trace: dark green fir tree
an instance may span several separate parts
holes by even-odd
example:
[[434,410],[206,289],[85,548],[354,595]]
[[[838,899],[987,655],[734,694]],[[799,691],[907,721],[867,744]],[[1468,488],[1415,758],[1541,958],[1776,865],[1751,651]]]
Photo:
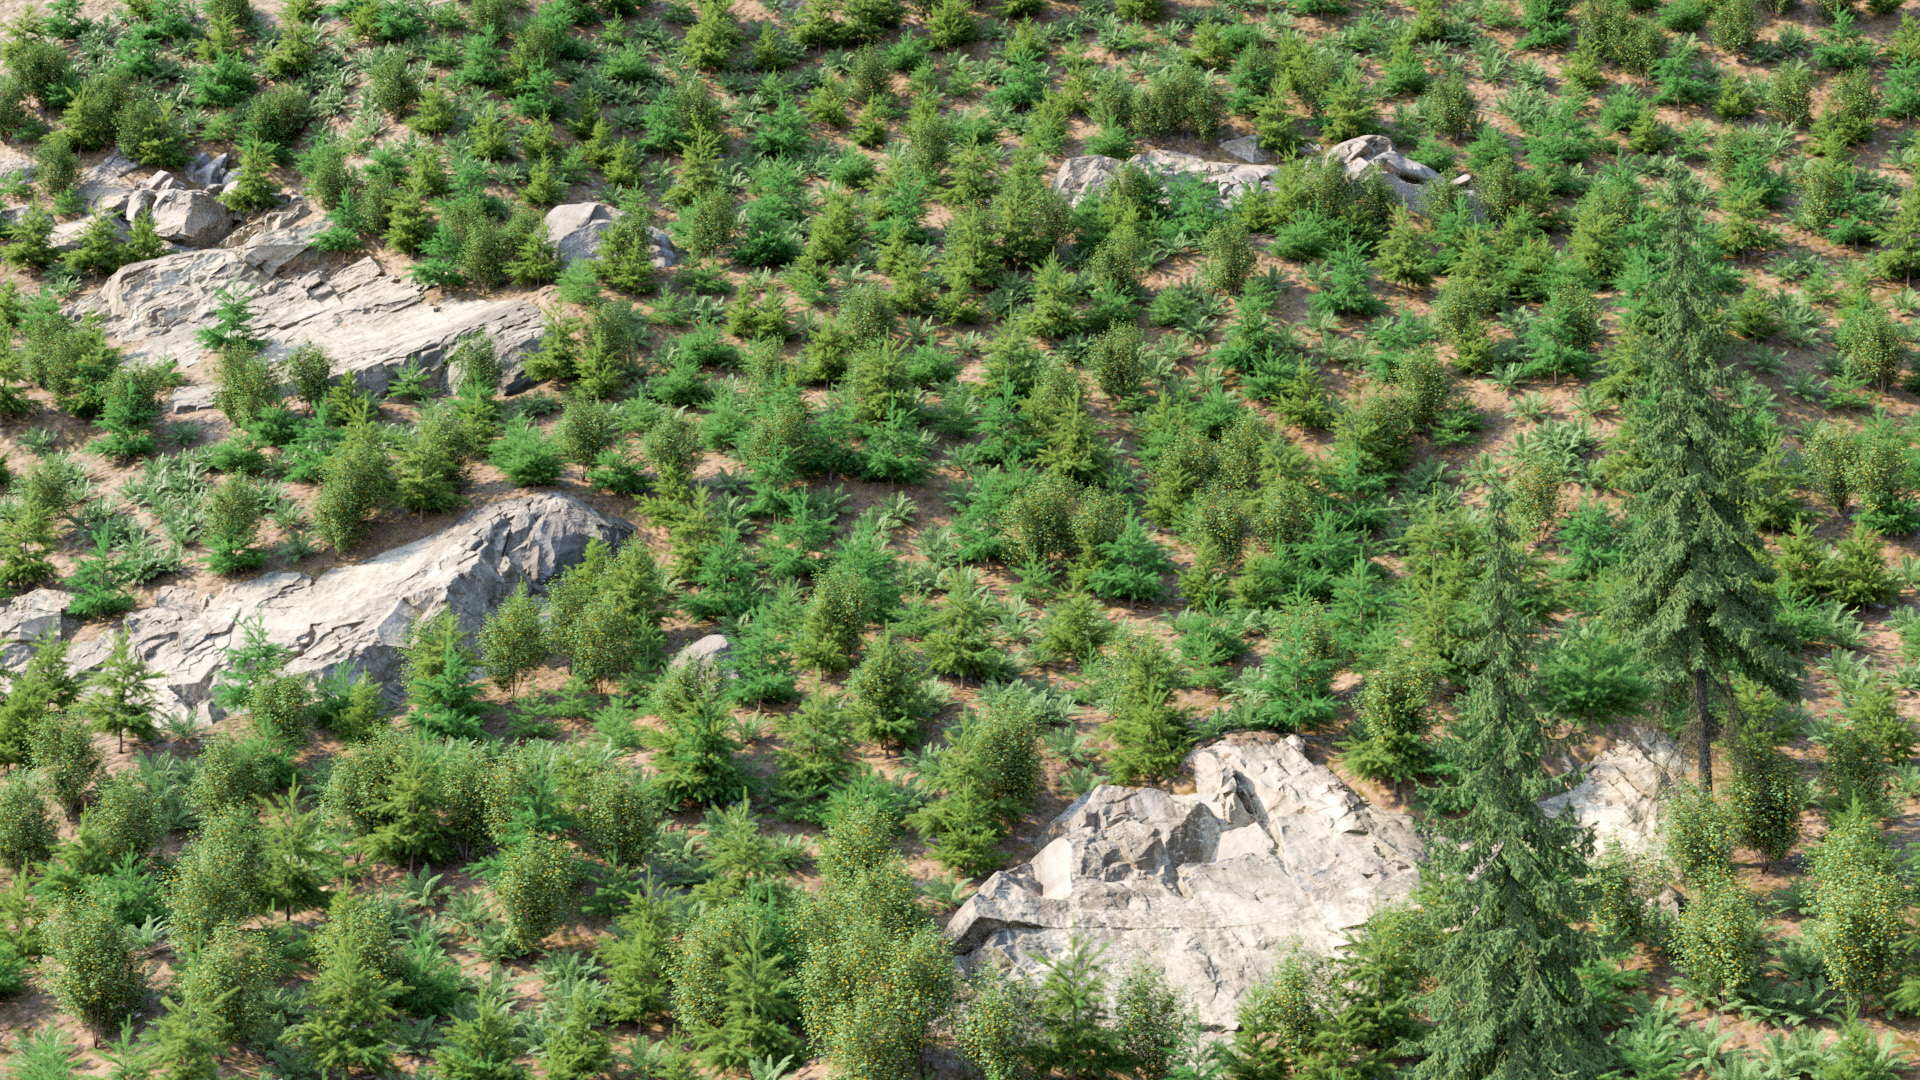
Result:
[[1738,418],[1717,387],[1725,336],[1715,317],[1722,299],[1710,291],[1698,213],[1690,195],[1681,190],[1664,228],[1664,264],[1642,301],[1637,352],[1647,380],[1626,411],[1639,471],[1627,481],[1636,494],[1630,561],[1635,568],[1615,598],[1614,616],[1654,677],[1686,694],[1690,737],[1697,749],[1701,785],[1711,790],[1712,742],[1718,731],[1712,701],[1732,696],[1728,677],[1742,675],[1788,698],[1797,697],[1800,675],[1792,637],[1777,621],[1778,600],[1767,587],[1774,573],[1742,508],[1751,453],[1738,438]]
[[1411,1073],[1416,1080],[1596,1078],[1612,1064],[1601,1012],[1577,974],[1590,950],[1568,921],[1583,909],[1571,883],[1585,873],[1586,831],[1569,819],[1549,817],[1537,804],[1551,782],[1540,761],[1548,749],[1543,725],[1528,703],[1531,621],[1521,608],[1526,598],[1513,533],[1506,523],[1504,494],[1496,491],[1493,501],[1493,539],[1486,573],[1475,587],[1480,629],[1474,636],[1477,673],[1471,680],[1466,707],[1450,735],[1450,757],[1459,767],[1447,784],[1466,814],[1440,823],[1444,835],[1429,845],[1428,876],[1437,885],[1428,904],[1438,925],[1456,928],[1441,939],[1433,968],[1436,981],[1426,1000],[1426,1011],[1436,1022],[1425,1038],[1428,1055]]

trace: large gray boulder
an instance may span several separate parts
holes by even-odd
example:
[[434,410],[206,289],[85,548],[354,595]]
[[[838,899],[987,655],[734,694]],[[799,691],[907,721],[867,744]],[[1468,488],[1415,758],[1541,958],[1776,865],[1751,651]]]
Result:
[[615,207],[596,202],[557,205],[548,211],[545,220],[548,238],[564,261],[571,262],[578,259],[597,257],[604,233],[624,213]]
[[1202,747],[1190,756],[1197,790],[1191,796],[1103,784],[1076,801],[1047,828],[1048,843],[1030,862],[990,876],[949,921],[948,933],[968,963],[991,957],[1029,975],[1065,952],[1076,933],[1105,948],[1105,961],[1116,970],[1138,959],[1158,963],[1195,1006],[1201,1023],[1213,1030],[1230,1029],[1243,995],[1267,979],[1288,942],[1327,951],[1382,906],[1404,897],[1417,881],[1421,844],[1407,818],[1370,807],[1328,769],[1309,760],[1297,735],[1283,740],[1249,738]]
[[444,386],[446,362],[459,338],[474,331],[491,337],[504,365],[511,366],[544,336],[544,320],[535,295],[506,299],[430,300],[425,289],[367,257],[345,264],[311,248],[311,239],[326,227],[323,216],[298,204],[267,214],[235,231],[222,247],[176,253],[121,268],[93,294],[74,304],[74,313],[95,312],[122,351],[133,358],[193,357],[202,352],[195,333],[214,322],[221,289],[233,285],[249,292],[256,326],[269,341],[267,356],[278,359],[307,340],[321,345],[334,363],[335,373],[353,378],[366,392],[384,393],[397,373],[410,363],[420,366],[434,387]]
[[[148,207],[153,215],[155,230],[161,238],[197,248],[205,248],[219,243],[241,222],[242,217],[211,196],[203,192],[177,187],[164,187],[155,192]],[[138,216],[136,210],[130,216]]]
[[1671,738],[1659,731],[1637,730],[1613,744],[1582,769],[1579,782],[1567,792],[1541,801],[1541,808],[1554,816],[1569,812],[1581,824],[1591,829],[1599,849],[1647,850],[1656,842],[1662,823],[1662,805],[1667,789],[1685,771],[1680,751]]
[[[128,616],[124,624],[136,653],[160,672],[162,709],[195,713],[206,723],[220,718],[209,697],[227,649],[241,642],[247,621],[257,617],[268,640],[298,651],[287,671],[322,676],[339,671],[358,671],[395,689],[405,632],[416,618],[445,609],[455,612],[467,633],[477,632],[485,615],[524,580],[536,587],[579,559],[593,538],[615,543],[630,534],[632,528],[569,496],[548,493],[522,497],[474,509],[438,533],[315,577],[295,572],[270,573],[205,596],[181,585],[160,590],[154,605]],[[78,672],[104,663],[113,642],[102,635],[75,644],[69,659]]]

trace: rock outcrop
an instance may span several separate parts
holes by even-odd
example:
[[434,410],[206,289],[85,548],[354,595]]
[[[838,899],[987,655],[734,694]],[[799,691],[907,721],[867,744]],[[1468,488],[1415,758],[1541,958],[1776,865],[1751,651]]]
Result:
[[1616,742],[1583,768],[1581,781],[1566,793],[1541,801],[1541,808],[1555,815],[1568,812],[1593,831],[1597,848],[1647,849],[1656,843],[1661,825],[1662,796],[1675,778],[1683,775],[1684,767],[1678,747],[1663,732],[1638,730],[1629,737]]
[[1105,960],[1117,969],[1137,959],[1151,959],[1186,993],[1203,1024],[1217,1031],[1233,1026],[1240,998],[1267,978],[1290,939],[1320,951],[1332,948],[1379,907],[1405,896],[1417,880],[1421,846],[1407,818],[1370,807],[1328,769],[1309,760],[1297,735],[1283,740],[1222,742],[1199,749],[1190,758],[1197,789],[1191,796],[1103,784],[1079,799],[1048,827],[1049,842],[1029,863],[992,875],[952,918],[947,929],[963,956],[1004,958],[1025,971],[1065,952],[1074,933],[1106,947]]
[[[311,248],[311,240],[328,226],[323,214],[297,203],[268,214],[233,233],[222,247],[177,253],[123,267],[74,309],[95,312],[128,356],[192,358],[200,353],[195,331],[213,323],[222,287],[249,290],[257,328],[270,342],[266,353],[276,359],[307,340],[321,345],[333,361],[335,373],[350,376],[367,392],[384,393],[396,373],[412,362],[425,372],[433,386],[445,385],[445,363],[457,341],[468,332],[490,335],[504,364],[510,366],[544,336],[543,317],[535,297],[430,302],[422,286],[387,271],[371,256],[341,265]],[[183,387],[182,398],[192,403],[201,387]]]
[[[1216,185],[1223,205],[1233,205],[1252,191],[1271,190],[1279,167],[1267,163],[1273,156],[1260,149],[1254,135],[1221,143],[1221,149],[1248,164],[1208,161],[1193,155],[1157,149],[1122,160],[1093,154],[1067,159],[1056,173],[1052,186],[1073,205],[1106,186],[1124,165],[1133,165],[1168,177],[1191,176]],[[1419,209],[1423,201],[1423,185],[1441,180],[1439,173],[1394,151],[1392,143],[1382,135],[1367,135],[1342,142],[1324,151],[1325,157],[1342,165],[1349,178],[1359,179],[1378,174],[1390,194],[1409,208]]]
[[40,641],[49,638],[63,638],[73,631],[75,623],[66,613],[72,599],[68,593],[58,590],[41,588],[19,595],[0,603],[0,666],[16,668],[30,658]]
[[[965,964],[989,957],[1037,980],[1077,933],[1103,949],[1113,971],[1142,958],[1161,966],[1212,1030],[1231,1029],[1242,997],[1270,976],[1277,960],[1292,943],[1325,953],[1383,905],[1406,896],[1418,881],[1423,848],[1408,818],[1369,806],[1330,770],[1306,758],[1300,737],[1241,736],[1198,749],[1189,758],[1197,790],[1191,796],[1104,784],[1079,799],[1048,826],[1046,844],[1029,862],[990,876],[950,920],[947,930]],[[1578,787],[1540,803],[1550,814],[1569,813],[1594,830],[1601,844],[1650,844],[1659,828],[1659,798],[1680,764],[1673,743],[1649,733],[1616,744],[1587,766]]]
[[1131,165],[1169,177],[1190,176],[1209,182],[1217,188],[1223,205],[1235,204],[1249,192],[1270,189],[1278,168],[1272,165],[1236,164],[1208,161],[1197,156],[1156,149],[1132,157],[1123,162],[1118,159],[1097,155],[1070,158],[1063,162],[1052,183],[1053,190],[1065,196],[1071,205],[1076,205],[1093,192],[1103,189],[1125,165]]
[[1427,186],[1441,181],[1441,174],[1425,165],[1407,158],[1395,151],[1391,141],[1382,135],[1365,135],[1336,144],[1324,151],[1324,157],[1341,165],[1349,179],[1361,180],[1376,174],[1390,194],[1403,205],[1415,210],[1423,208]]
[[[538,585],[577,560],[595,537],[616,543],[632,528],[567,495],[539,494],[479,507],[433,535],[315,577],[293,572],[270,573],[203,597],[182,586],[161,589],[153,606],[128,615],[124,624],[136,653],[159,671],[162,711],[193,712],[206,722],[220,719],[209,697],[226,649],[241,642],[247,621],[257,616],[267,639],[298,651],[287,671],[322,676],[345,669],[361,671],[395,691],[404,634],[417,617],[448,608],[457,614],[466,632],[477,632],[485,615],[523,580]],[[82,672],[105,661],[112,639],[103,635],[75,644],[69,660]],[[21,609],[18,634],[26,636],[30,608],[44,621],[51,604],[36,602]],[[0,612],[0,631],[11,617],[22,596]]]

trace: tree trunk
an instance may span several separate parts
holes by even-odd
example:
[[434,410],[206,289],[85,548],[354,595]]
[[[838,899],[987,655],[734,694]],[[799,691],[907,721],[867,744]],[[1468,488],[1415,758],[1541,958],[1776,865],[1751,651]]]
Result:
[[1713,787],[1711,743],[1716,733],[1716,727],[1708,703],[1708,674],[1703,670],[1696,670],[1693,674],[1691,685],[1690,704],[1698,740],[1698,766],[1700,783],[1705,791],[1711,794]]

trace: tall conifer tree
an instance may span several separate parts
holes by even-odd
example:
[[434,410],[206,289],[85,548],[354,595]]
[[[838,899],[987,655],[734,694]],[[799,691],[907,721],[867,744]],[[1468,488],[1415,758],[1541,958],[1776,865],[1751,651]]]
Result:
[[1695,194],[1676,186],[1673,208],[1666,215],[1664,263],[1640,311],[1636,365],[1647,374],[1645,385],[1627,410],[1638,464],[1631,562],[1636,567],[1616,597],[1614,614],[1656,679],[1685,689],[1703,788],[1712,789],[1713,696],[1732,697],[1727,675],[1741,674],[1787,697],[1797,697],[1799,674],[1791,637],[1777,621],[1777,599],[1763,587],[1774,575],[1755,532],[1742,512],[1750,454],[1737,437],[1738,417],[1718,393],[1725,336],[1711,317],[1721,301],[1710,289]]
[[1437,925],[1458,927],[1442,941],[1434,968],[1438,985],[1426,996],[1426,1010],[1436,1023],[1427,1040],[1429,1055],[1412,1074],[1418,1080],[1454,1080],[1597,1077],[1611,1064],[1600,1012],[1576,973],[1590,951],[1567,921],[1581,906],[1570,882],[1583,874],[1589,838],[1572,820],[1549,818],[1535,802],[1547,793],[1549,778],[1541,763],[1547,738],[1527,699],[1532,628],[1521,608],[1524,595],[1513,533],[1505,520],[1505,493],[1495,492],[1488,570],[1475,588],[1480,614],[1468,703],[1451,736],[1460,771],[1450,785],[1467,814],[1443,824],[1445,837],[1430,844]]

